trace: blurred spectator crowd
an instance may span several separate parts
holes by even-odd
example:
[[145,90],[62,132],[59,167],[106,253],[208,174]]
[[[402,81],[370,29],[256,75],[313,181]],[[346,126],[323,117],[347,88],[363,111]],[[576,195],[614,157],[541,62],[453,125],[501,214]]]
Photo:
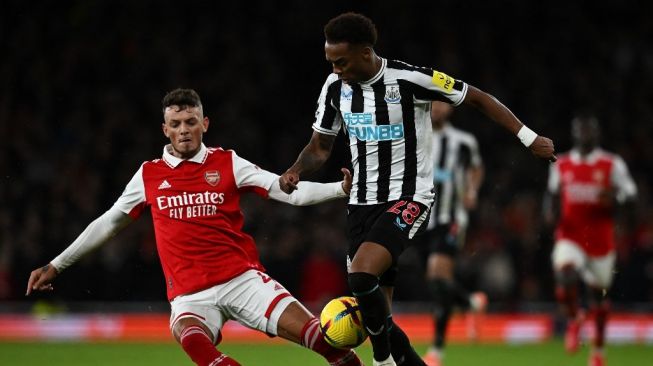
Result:
[[[296,0],[281,3],[210,2],[167,5],[161,2],[8,2],[0,15],[0,43],[5,51],[0,61],[0,257],[0,301],[21,301],[29,271],[48,262],[74,239],[88,223],[111,206],[142,161],[159,157],[166,140],[159,127],[162,120],[160,101],[166,91],[182,86],[198,90],[211,124],[204,143],[236,150],[240,156],[278,174],[290,166],[309,138],[316,99],[331,66],[324,61],[322,28],[327,20],[345,10],[359,10],[374,19],[379,31],[378,55],[439,69],[495,95],[534,130],[555,140],[559,153],[570,148],[569,123],[578,108],[594,110],[602,125],[602,146],[623,156],[640,190],[633,227],[620,224],[617,237],[619,261],[612,299],[625,306],[653,301],[653,42],[652,7],[649,2],[497,2],[304,2]],[[511,310],[528,303],[552,301],[553,289],[549,257],[552,245],[551,228],[543,226],[540,208],[548,171],[548,163],[535,160],[517,140],[469,107],[459,107],[453,118],[455,124],[474,133],[479,140],[487,174],[458,270],[462,280],[471,287],[488,291],[495,304]],[[255,197],[243,200],[247,231],[257,239],[263,263],[272,275],[304,301],[318,303],[345,292],[345,201],[297,209]],[[164,301],[166,294],[149,217],[143,217],[110,242],[65,272],[55,285],[56,293],[44,296],[69,300]],[[402,257],[400,284],[396,293],[399,300],[424,300],[421,259],[411,249]],[[330,162],[310,180],[331,181],[340,179],[339,167],[349,165],[348,147],[340,135]]]

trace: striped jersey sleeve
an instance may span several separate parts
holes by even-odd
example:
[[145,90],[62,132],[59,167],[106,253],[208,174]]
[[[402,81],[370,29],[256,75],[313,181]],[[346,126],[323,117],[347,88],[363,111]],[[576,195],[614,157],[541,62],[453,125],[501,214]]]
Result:
[[400,78],[408,81],[415,85],[414,95],[416,102],[427,103],[434,100],[446,102],[458,107],[464,100],[468,90],[468,86],[464,81],[458,80],[440,71],[434,69],[414,66],[401,61],[393,60],[388,64],[396,69],[401,70],[401,74]]
[[315,121],[313,125],[313,129],[318,132],[324,134],[336,136],[341,128],[342,122],[342,118],[339,112],[339,105],[341,94],[341,90],[342,82],[337,75],[332,73],[327,79],[322,88],[320,95],[318,99],[317,108],[315,115]]

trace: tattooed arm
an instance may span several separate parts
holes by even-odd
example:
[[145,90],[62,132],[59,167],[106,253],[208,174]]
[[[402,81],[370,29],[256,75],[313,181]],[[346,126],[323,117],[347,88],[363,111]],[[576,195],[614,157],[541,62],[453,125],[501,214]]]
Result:
[[310,141],[302,151],[297,160],[279,179],[280,186],[283,191],[288,194],[297,189],[297,184],[300,180],[300,176],[309,174],[319,169],[330,156],[335,139],[335,136],[323,134],[314,131]]

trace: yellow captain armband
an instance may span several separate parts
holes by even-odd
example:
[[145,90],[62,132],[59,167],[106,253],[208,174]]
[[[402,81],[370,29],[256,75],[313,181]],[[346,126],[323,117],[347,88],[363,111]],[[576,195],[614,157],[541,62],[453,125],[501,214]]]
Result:
[[455,80],[453,78],[446,74],[435,70],[433,70],[433,75],[432,80],[433,84],[445,90],[446,91],[451,91],[453,88]]

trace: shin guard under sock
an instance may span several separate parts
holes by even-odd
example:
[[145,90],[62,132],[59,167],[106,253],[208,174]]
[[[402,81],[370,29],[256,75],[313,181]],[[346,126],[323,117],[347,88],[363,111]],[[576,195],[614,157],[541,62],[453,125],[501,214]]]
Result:
[[348,274],[348,279],[351,291],[356,298],[362,315],[364,324],[368,332],[373,348],[374,359],[378,361],[387,359],[390,355],[390,342],[388,328],[389,307],[386,298],[379,285],[377,277],[371,274],[362,272],[357,272]]
[[320,324],[318,318],[313,318],[305,324],[301,332],[300,344],[305,347],[321,355],[333,366],[361,366],[362,364],[356,354],[351,350],[347,350],[337,349],[333,347],[326,342],[322,333],[320,330]]
[[193,325],[185,328],[180,335],[180,342],[183,349],[193,361],[199,366],[240,366],[240,364],[228,356],[218,351],[213,344],[208,335],[200,326]]

